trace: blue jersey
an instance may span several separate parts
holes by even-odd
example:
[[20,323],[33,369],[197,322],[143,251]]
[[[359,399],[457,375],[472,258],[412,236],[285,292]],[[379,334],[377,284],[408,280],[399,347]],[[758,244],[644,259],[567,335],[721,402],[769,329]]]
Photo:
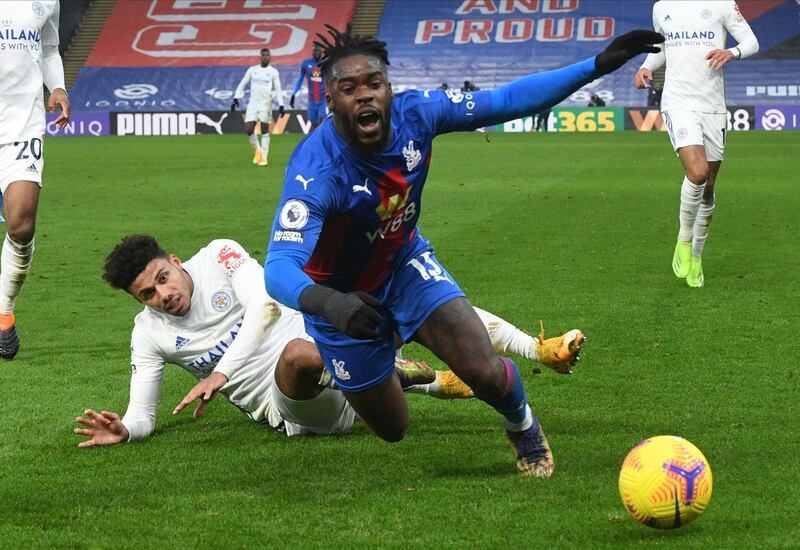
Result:
[[554,71],[529,76],[496,89],[468,93],[454,90],[412,91],[396,94],[391,105],[391,143],[379,154],[365,156],[352,149],[336,130],[330,117],[313,133],[297,146],[286,169],[283,193],[273,225],[265,267],[265,279],[269,294],[290,307],[299,309],[299,296],[307,286],[316,283],[344,292],[362,290],[381,298],[395,270],[410,253],[420,250],[420,236],[416,226],[421,210],[422,191],[428,174],[434,136],[453,131],[470,130],[532,114],[556,103],[597,76],[592,59]]
[[319,103],[325,101],[325,84],[322,75],[321,68],[314,58],[309,58],[302,61],[300,67],[300,74],[296,82],[292,95],[296,95],[300,89],[304,78],[307,80],[308,98],[309,103]]

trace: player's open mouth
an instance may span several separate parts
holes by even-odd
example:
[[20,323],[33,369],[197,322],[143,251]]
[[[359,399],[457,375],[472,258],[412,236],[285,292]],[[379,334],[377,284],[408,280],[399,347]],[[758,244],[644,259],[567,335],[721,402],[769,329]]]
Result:
[[369,134],[376,132],[379,128],[380,124],[380,117],[378,111],[362,111],[356,116],[357,123],[362,132]]

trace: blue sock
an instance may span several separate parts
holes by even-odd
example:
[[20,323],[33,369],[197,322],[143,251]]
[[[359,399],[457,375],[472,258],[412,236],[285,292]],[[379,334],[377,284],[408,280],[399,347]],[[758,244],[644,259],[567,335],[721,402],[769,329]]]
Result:
[[500,357],[504,367],[504,372],[506,380],[504,396],[496,400],[489,400],[479,397],[496,410],[503,416],[508,424],[518,425],[524,422],[528,413],[527,400],[526,392],[517,367],[509,358]]

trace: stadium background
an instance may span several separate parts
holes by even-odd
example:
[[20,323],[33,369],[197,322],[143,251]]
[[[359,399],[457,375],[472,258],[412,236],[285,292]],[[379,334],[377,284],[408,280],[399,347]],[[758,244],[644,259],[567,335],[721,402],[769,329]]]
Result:
[[[64,2],[61,27],[68,66],[80,71],[69,76],[70,97],[76,113],[75,122],[60,133],[52,124],[47,131],[66,134],[153,134],[174,135],[241,132],[241,114],[228,113],[232,94],[246,67],[256,63],[260,47],[272,48],[272,63],[280,72],[286,106],[297,77],[300,60],[310,56],[311,43],[326,23],[342,28],[353,21],[357,31],[374,34],[387,42],[391,57],[390,77],[395,90],[437,88],[443,81],[456,90],[467,80],[484,89],[530,73],[554,68],[594,55],[613,36],[635,28],[651,28],[651,1],[573,0],[394,0],[380,1],[334,0],[295,2],[250,2],[243,0],[175,2],[171,0]],[[788,0],[744,0],[738,3],[761,42],[757,56],[726,66],[726,94],[732,131],[800,129],[800,3]],[[590,83],[558,105],[572,110],[550,116],[551,131],[607,131],[664,129],[656,109],[647,110],[647,91],[636,90],[629,84],[638,65],[630,63],[621,70]],[[296,109],[279,122],[275,133],[308,131],[304,110],[307,99],[304,85],[297,97]],[[607,108],[581,115],[593,93],[605,100]],[[517,131],[531,130],[530,119],[486,130]],[[78,28],[77,41],[89,45],[74,51],[69,47]],[[84,17],[96,22],[85,29],[79,23]]]

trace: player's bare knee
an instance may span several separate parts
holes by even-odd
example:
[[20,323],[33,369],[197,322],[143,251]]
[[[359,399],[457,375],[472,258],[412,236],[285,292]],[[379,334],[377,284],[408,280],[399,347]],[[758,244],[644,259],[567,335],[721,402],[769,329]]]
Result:
[[9,223],[7,229],[8,235],[12,241],[20,245],[24,245],[31,242],[34,236],[35,230],[35,218],[29,217],[24,217],[24,218],[17,220],[13,223]]
[[409,424],[406,422],[401,425],[383,429],[379,431],[376,430],[376,434],[385,441],[391,443],[397,443],[404,439]]
[[322,388],[319,384],[324,368],[314,345],[306,340],[294,339],[286,345],[277,364],[275,378],[279,388],[287,397],[300,400],[311,398],[319,394]]
[[697,163],[687,167],[686,175],[689,180],[696,185],[702,185],[707,181],[709,173],[708,164],[706,163]]
[[508,383],[506,370],[499,358],[494,357],[496,359],[483,365],[480,369],[473,371],[468,384],[478,396],[484,399],[498,399],[503,397],[508,390]]

